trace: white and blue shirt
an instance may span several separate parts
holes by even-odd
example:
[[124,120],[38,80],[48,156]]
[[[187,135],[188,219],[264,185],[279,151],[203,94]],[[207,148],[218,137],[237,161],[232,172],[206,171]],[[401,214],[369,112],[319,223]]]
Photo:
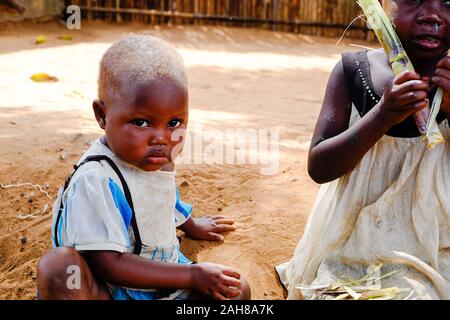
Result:
[[[70,246],[81,252],[86,251],[114,251],[122,253],[133,253],[134,245],[134,238],[131,225],[132,211],[126,199],[120,180],[112,168],[105,162],[92,161],[85,164],[78,169],[73,176],[67,189],[63,194],[61,189],[53,209],[53,230],[58,233],[59,242],[61,246]],[[130,190],[135,212],[137,224],[142,242],[142,250],[140,256],[156,261],[167,263],[192,263],[180,252],[180,246],[175,230],[190,218],[192,206],[181,201],[176,185],[175,172],[161,171],[146,172],[119,159],[99,138],[81,158],[78,164],[90,155],[105,155],[112,159],[120,170]],[[121,299],[156,299],[167,296],[167,292],[159,290],[135,290],[131,288],[120,288],[109,285],[114,298]],[[55,226],[61,196],[64,206],[58,225]],[[53,233],[53,245],[55,246]]]

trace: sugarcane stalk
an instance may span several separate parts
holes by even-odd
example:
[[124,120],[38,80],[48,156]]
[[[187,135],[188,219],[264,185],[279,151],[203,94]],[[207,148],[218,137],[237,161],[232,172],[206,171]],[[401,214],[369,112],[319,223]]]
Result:
[[[385,288],[363,285],[369,278],[374,277],[375,273],[381,272],[383,264],[379,263],[372,271],[366,273],[366,275],[359,279],[342,279],[336,278],[337,281],[331,284],[327,284],[310,286],[302,284],[295,285],[297,288],[303,291],[310,291],[314,292],[314,297],[319,298],[334,297],[334,300],[374,300],[376,299],[389,300],[397,298],[400,293],[410,293],[407,298],[410,298],[411,294],[410,289],[393,287],[389,288]],[[382,275],[377,276],[374,280],[381,283],[381,280],[389,278],[403,271],[405,269],[397,269]]]
[[[444,93],[442,88],[438,88],[432,103],[431,112],[427,126],[427,136],[433,134],[433,124],[432,120],[435,120],[440,110],[441,104],[442,104],[443,96]],[[446,54],[450,57],[450,51]]]

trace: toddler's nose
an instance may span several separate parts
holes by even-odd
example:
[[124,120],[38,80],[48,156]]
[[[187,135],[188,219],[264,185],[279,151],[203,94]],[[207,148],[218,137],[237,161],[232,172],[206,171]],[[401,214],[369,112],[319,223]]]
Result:
[[149,141],[150,145],[167,145],[168,143],[168,139],[165,130],[155,130],[151,136]]

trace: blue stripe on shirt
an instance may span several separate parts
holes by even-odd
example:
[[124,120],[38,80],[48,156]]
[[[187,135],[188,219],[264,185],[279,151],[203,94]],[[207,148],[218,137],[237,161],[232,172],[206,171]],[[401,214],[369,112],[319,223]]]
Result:
[[126,229],[127,231],[129,227],[131,222],[132,215],[132,211],[124,194],[120,187],[110,178],[109,179],[109,187],[115,204],[121,215],[125,225]]
[[178,188],[176,188],[176,210],[183,215],[186,219],[191,215],[192,209],[192,205],[189,204],[182,201],[181,201]]

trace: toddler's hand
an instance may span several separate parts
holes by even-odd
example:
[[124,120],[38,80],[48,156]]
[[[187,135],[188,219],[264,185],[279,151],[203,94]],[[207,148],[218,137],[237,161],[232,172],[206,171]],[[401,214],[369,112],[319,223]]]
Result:
[[450,113],[450,57],[448,56],[439,61],[437,65],[437,70],[436,68],[435,76],[431,79],[433,83],[442,88],[444,93],[442,102],[441,106],[441,110],[447,113]]
[[194,227],[189,230],[189,235],[193,238],[198,240],[217,241],[223,241],[224,237],[220,233],[237,230],[234,225],[234,221],[221,216],[205,216],[207,217],[194,218]]
[[218,300],[227,300],[239,296],[241,293],[241,289],[240,274],[231,268],[216,264],[210,263],[200,263],[196,265],[193,265],[192,272],[192,285],[194,290]]
[[428,81],[423,81],[418,74],[409,71],[405,71],[396,76],[390,84],[386,88],[379,105],[379,113],[383,121],[391,127],[401,122],[410,116],[416,113],[422,109],[428,106],[428,102],[427,98],[429,89],[429,85]]

